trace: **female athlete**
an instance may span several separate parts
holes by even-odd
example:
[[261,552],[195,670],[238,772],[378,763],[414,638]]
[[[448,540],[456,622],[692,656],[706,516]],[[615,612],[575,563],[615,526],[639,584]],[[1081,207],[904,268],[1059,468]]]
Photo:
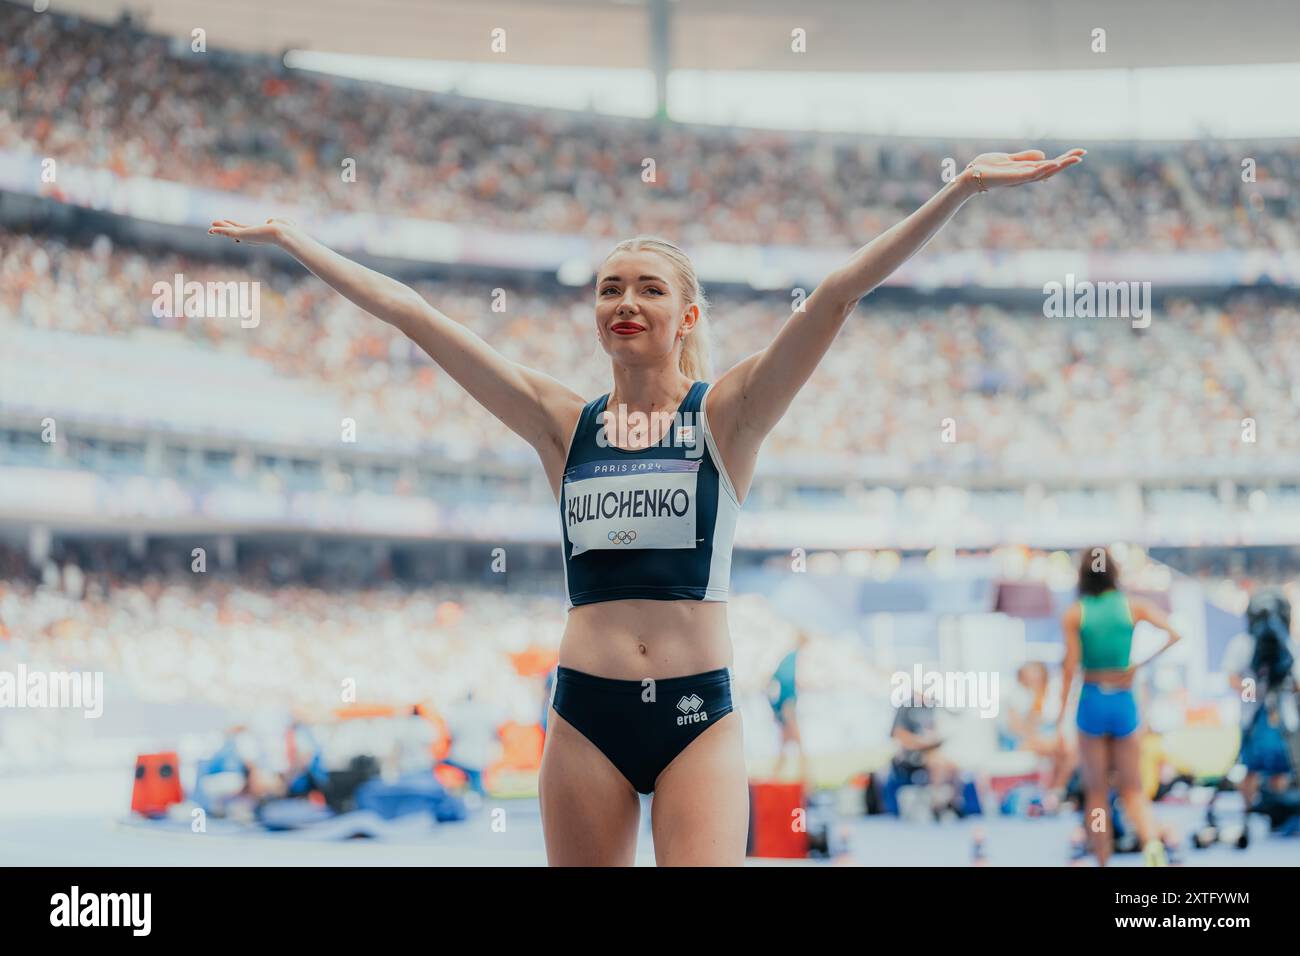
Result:
[[539,781],[545,844],[550,865],[629,865],[634,862],[642,793],[655,793],[651,811],[654,850],[659,865],[740,865],[744,860],[749,814],[741,721],[730,698],[732,653],[726,610],[734,522],[753,480],[759,448],[823,358],[859,301],[911,257],[976,193],[1043,180],[1082,160],[1085,150],[1073,149],[1051,160],[1038,150],[982,154],[911,215],[865,246],[823,280],[766,347],[740,361],[711,383],[705,338],[707,304],[691,260],[670,242],[644,237],[618,243],[596,275],[594,333],[611,359],[613,391],[590,402],[553,377],[506,359],[474,332],[439,312],[409,287],[335,253],[285,219],[254,226],[215,220],[209,232],[243,242],[276,244],[350,301],[406,334],[475,399],[536,450],[560,510],[568,610]]

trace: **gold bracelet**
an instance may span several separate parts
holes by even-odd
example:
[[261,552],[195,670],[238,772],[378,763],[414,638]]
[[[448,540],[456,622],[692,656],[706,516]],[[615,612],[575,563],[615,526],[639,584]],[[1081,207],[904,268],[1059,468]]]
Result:
[[[983,184],[982,177],[982,171],[974,168],[972,176],[977,185],[977,191],[981,193],[988,191],[988,187]],[[970,163],[966,168],[969,169],[973,169],[974,164]]]

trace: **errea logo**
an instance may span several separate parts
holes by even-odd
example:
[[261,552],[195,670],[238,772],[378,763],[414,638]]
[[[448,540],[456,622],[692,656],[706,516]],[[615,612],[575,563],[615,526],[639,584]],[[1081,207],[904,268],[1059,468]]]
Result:
[[707,712],[701,710],[704,702],[698,695],[694,694],[688,696],[683,696],[677,703],[676,707],[682,714],[676,718],[678,726],[707,721]]

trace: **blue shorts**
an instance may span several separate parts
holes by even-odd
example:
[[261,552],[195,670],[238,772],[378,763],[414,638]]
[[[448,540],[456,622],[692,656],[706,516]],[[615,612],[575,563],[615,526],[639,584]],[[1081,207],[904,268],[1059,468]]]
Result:
[[1076,720],[1079,731],[1090,736],[1108,736],[1121,739],[1130,735],[1140,726],[1136,699],[1131,689],[1105,688],[1099,685],[1085,682],[1079,698]]

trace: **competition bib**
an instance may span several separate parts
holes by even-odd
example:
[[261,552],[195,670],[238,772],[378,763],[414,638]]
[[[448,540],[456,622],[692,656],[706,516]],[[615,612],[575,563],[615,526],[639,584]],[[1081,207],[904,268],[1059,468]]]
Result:
[[645,459],[593,461],[573,466],[564,476],[564,517],[573,557],[589,550],[650,549],[680,549],[696,547],[696,492],[700,460]]

